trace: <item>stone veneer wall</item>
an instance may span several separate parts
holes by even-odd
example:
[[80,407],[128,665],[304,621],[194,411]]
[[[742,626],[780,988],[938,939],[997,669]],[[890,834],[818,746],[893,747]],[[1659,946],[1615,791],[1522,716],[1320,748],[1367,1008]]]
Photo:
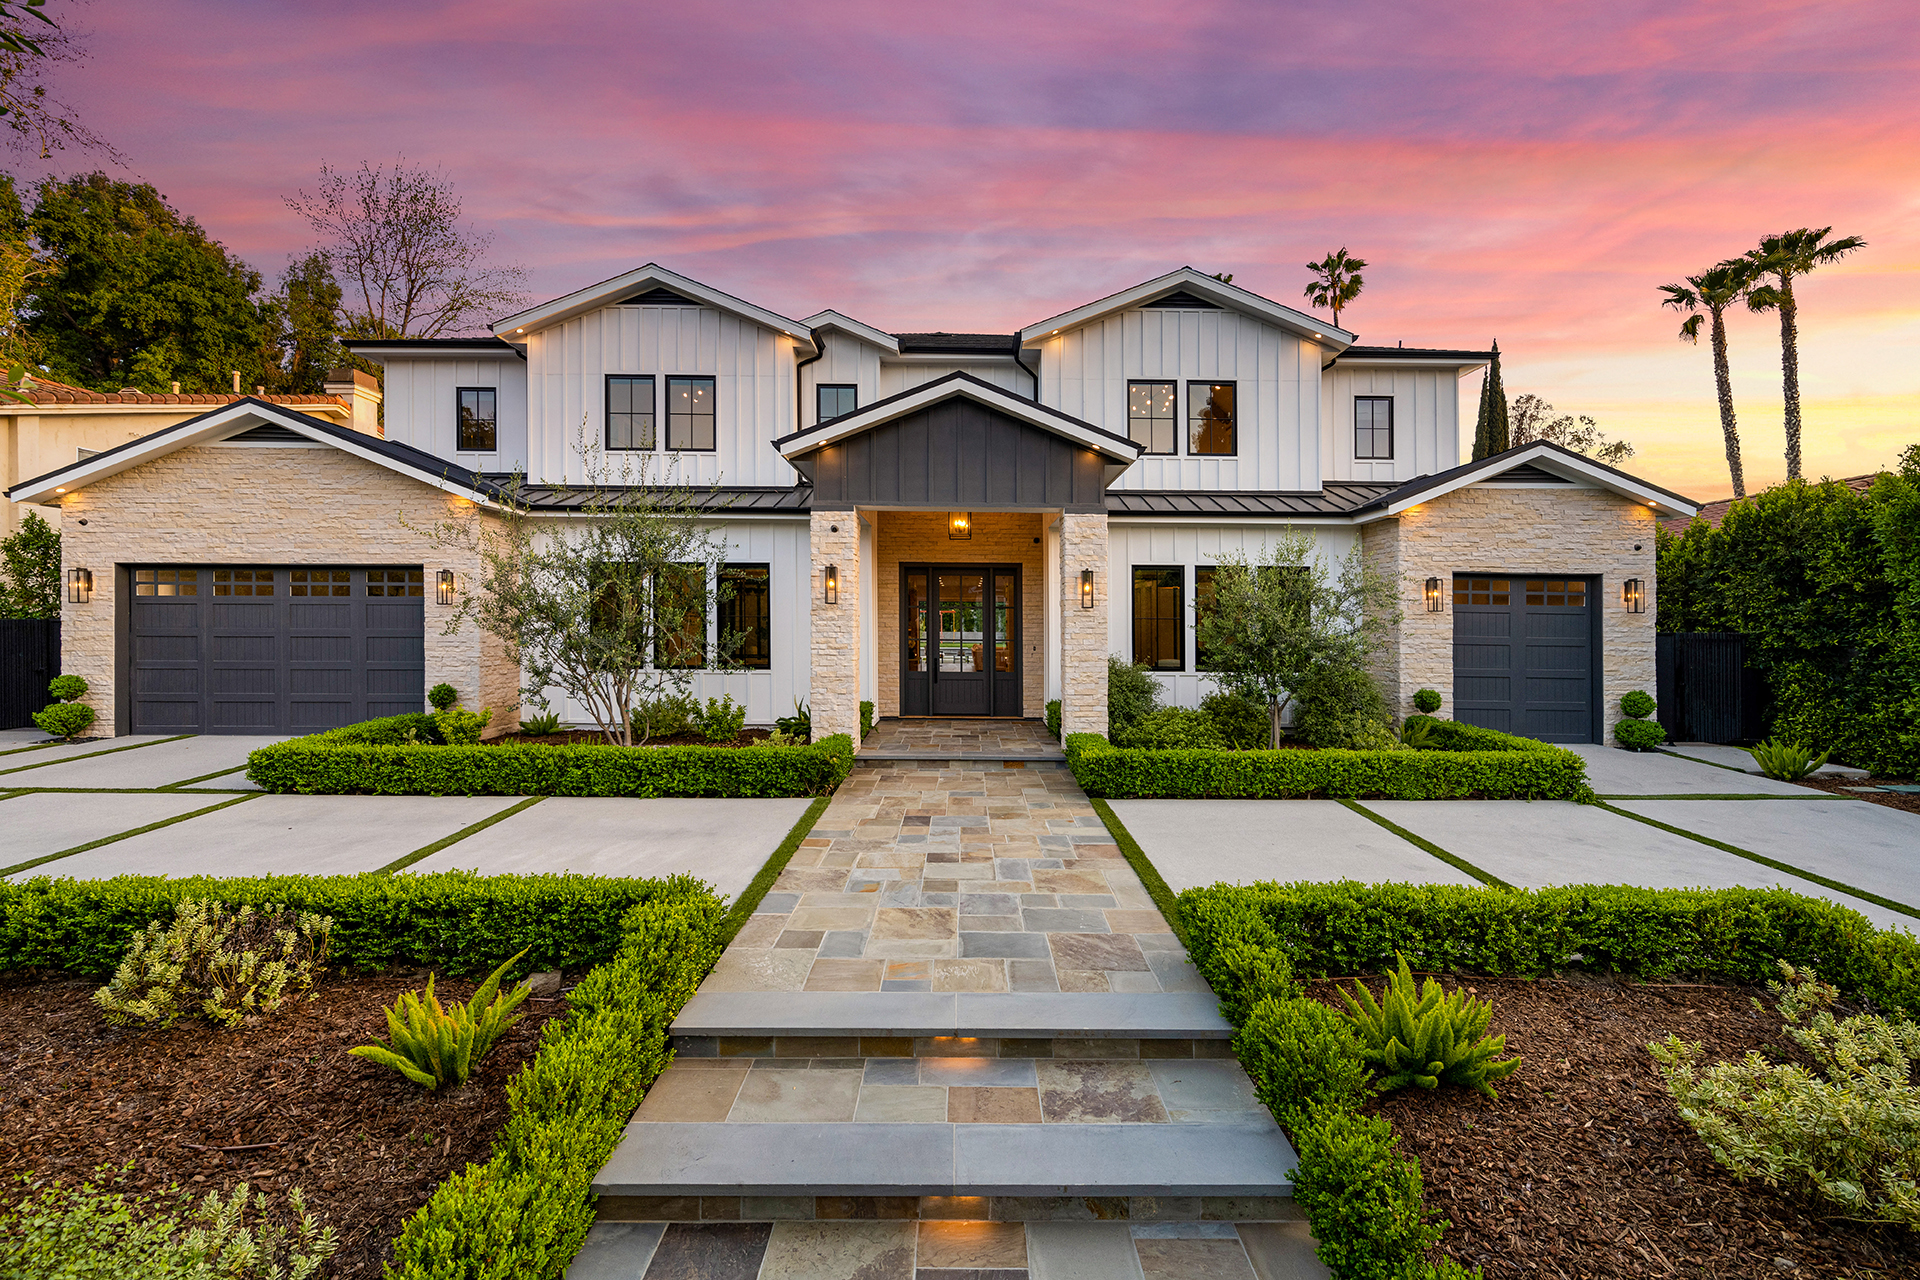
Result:
[[[854,740],[856,752],[860,745],[859,686],[861,580],[857,513],[851,510],[815,510],[810,517],[811,558],[812,570],[808,588],[811,601],[811,666],[809,704],[814,740],[844,732]],[[826,603],[823,578],[826,565],[838,567],[837,603]]]
[[[1104,514],[1065,513],[1061,519],[1061,541],[1062,735],[1079,732],[1108,733],[1108,622],[1112,591],[1108,541],[1108,517]],[[1083,609],[1080,600],[1081,572],[1089,568],[1095,573],[1094,608]]]
[[[418,528],[473,508],[466,501],[330,447],[189,447],[136,466],[63,497],[62,568],[83,564],[93,570],[94,594],[90,604],[62,604],[62,668],[87,679],[99,726],[127,730],[116,722],[116,565],[151,564],[371,565],[423,563],[430,586],[438,569],[453,568],[462,587],[474,580],[477,556],[448,554],[402,524],[402,516]],[[494,708],[488,736],[506,733],[518,725],[518,674],[505,660],[500,644],[469,626],[450,636],[442,634],[448,613],[429,593],[425,607],[425,685],[451,683],[466,706]]]
[[1017,564],[1021,570],[1021,611],[1022,715],[1037,718],[1045,713],[1045,619],[1044,516],[1040,513],[1006,512],[972,512],[972,538],[961,542],[948,538],[948,511],[876,511],[869,514],[875,527],[877,696],[876,716],[899,715],[902,635],[901,565],[905,563],[950,564]]
[[[1436,689],[1445,700],[1441,715],[1452,715],[1453,573],[1597,575],[1601,581],[1594,605],[1601,613],[1604,724],[1607,742],[1620,715],[1619,701],[1628,691],[1655,688],[1655,517],[1649,508],[1605,490],[1580,488],[1524,488],[1473,485],[1416,506],[1397,518],[1363,525],[1363,553],[1376,569],[1398,580],[1402,622],[1393,648],[1375,666],[1395,716],[1413,712],[1412,695],[1423,686]],[[1629,615],[1622,605],[1622,583],[1636,576],[1646,583],[1648,611]],[[1437,614],[1425,611],[1423,582],[1432,575],[1445,581],[1447,607]]]

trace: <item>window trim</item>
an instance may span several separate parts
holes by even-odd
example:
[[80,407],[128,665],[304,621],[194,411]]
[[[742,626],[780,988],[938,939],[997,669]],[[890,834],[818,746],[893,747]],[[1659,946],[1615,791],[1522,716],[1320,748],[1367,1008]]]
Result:
[[[1186,440],[1185,455],[1198,458],[1238,458],[1239,399],[1238,394],[1238,379],[1187,379],[1186,383],[1187,391]],[[1224,453],[1198,453],[1192,449],[1193,407],[1192,389],[1196,386],[1209,388],[1208,400],[1211,401],[1211,389],[1217,387],[1229,387],[1233,389],[1232,450]]]
[[[662,375],[662,410],[657,420],[659,425],[657,433],[663,452],[689,452],[718,453],[718,414],[717,375],[683,374]],[[673,384],[677,382],[704,382],[709,385],[713,398],[714,410],[713,415],[714,445],[703,448],[692,446],[681,448],[674,447],[671,440],[673,415],[671,401]]]
[[[656,452],[662,436],[658,386],[659,375],[634,373],[606,373],[603,378],[603,451],[608,452]],[[616,446],[611,441],[611,421],[613,414],[611,406],[611,386],[615,379],[634,381],[644,380],[648,386],[648,396],[653,405],[654,444]]]
[[1135,386],[1157,387],[1162,385],[1172,387],[1174,403],[1171,420],[1174,447],[1167,451],[1145,450],[1141,456],[1166,457],[1178,457],[1181,453],[1182,420],[1179,389],[1180,385],[1178,378],[1138,378],[1125,380],[1128,403],[1128,438],[1132,438],[1131,392]]
[[[815,387],[816,397],[816,425],[828,423],[858,411],[858,384],[838,383],[817,383]],[[848,391],[853,393],[854,406],[842,413],[830,418],[822,416],[821,409],[820,393],[827,390]]]
[[[720,586],[726,583],[730,571],[759,571],[765,574],[766,610],[764,623],[766,635],[765,662],[761,665],[751,665],[740,661],[737,654],[730,656],[735,665],[747,671],[758,672],[772,671],[773,600],[771,564],[767,562],[721,562],[715,578],[717,598]],[[716,601],[713,641],[717,651],[718,641],[726,634],[727,615],[737,596]]]
[[[1186,566],[1175,564],[1131,564],[1128,572],[1129,602],[1129,656],[1136,665],[1140,663],[1138,632],[1140,621],[1138,614],[1138,574],[1142,571],[1176,574],[1179,597],[1175,605],[1176,649],[1179,661],[1177,666],[1150,665],[1149,671],[1156,674],[1184,673],[1188,670],[1186,637],[1188,592]],[[1156,613],[1155,623],[1162,621]]]
[[[490,454],[499,452],[498,443],[499,426],[498,419],[499,396],[497,386],[457,386],[455,390],[455,453]],[[485,392],[493,398],[494,413],[490,423],[492,440],[490,448],[465,448],[462,436],[462,424],[463,398],[467,392]]]
[[[1396,436],[1396,412],[1393,395],[1357,395],[1353,397],[1355,407],[1353,433],[1353,456],[1356,461],[1391,461],[1395,460]],[[1357,407],[1360,401],[1378,402],[1383,401],[1388,405],[1387,420],[1387,450],[1385,454],[1374,454],[1362,455],[1359,451],[1359,430]],[[1377,432],[1378,428],[1369,426],[1369,434]]]

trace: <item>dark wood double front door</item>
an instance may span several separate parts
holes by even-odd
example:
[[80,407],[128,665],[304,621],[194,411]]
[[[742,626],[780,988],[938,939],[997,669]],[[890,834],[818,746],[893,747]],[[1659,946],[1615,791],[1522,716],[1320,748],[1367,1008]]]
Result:
[[1019,569],[1010,565],[910,565],[902,567],[901,670],[901,715],[910,716],[1022,717]]

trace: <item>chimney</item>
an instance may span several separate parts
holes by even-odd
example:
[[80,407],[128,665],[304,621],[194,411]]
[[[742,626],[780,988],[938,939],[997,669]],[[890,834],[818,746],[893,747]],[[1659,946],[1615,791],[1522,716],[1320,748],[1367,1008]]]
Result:
[[380,408],[383,398],[379,380],[364,371],[349,367],[331,370],[323,386],[324,393],[344,399],[350,407],[350,418],[346,424],[354,430],[371,436],[384,437],[384,430],[380,418]]
[[232,373],[232,392],[235,396],[241,394],[241,372],[235,369]]

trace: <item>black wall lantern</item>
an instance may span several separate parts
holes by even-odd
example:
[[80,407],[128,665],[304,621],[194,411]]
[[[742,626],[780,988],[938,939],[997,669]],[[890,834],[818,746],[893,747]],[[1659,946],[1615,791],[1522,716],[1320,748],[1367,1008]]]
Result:
[[90,603],[93,587],[93,579],[90,569],[83,567],[73,567],[67,572],[68,602],[82,604]]
[[838,588],[838,580],[837,565],[826,565],[823,571],[824,602],[828,604],[837,604]]
[[1636,578],[1630,578],[1623,583],[1623,602],[1626,612],[1637,614],[1645,612],[1645,592],[1643,580]]
[[971,512],[951,512],[949,519],[949,540],[971,540]]
[[437,575],[437,599],[440,604],[447,605],[453,603],[454,599],[455,576],[453,570],[442,568]]
[[1081,572],[1080,581],[1080,602],[1083,609],[1092,609],[1094,605],[1094,570],[1086,569]]
[[1437,613],[1443,611],[1444,605],[1444,598],[1442,580],[1438,577],[1430,577],[1425,580],[1424,593],[1425,606],[1427,611]]

